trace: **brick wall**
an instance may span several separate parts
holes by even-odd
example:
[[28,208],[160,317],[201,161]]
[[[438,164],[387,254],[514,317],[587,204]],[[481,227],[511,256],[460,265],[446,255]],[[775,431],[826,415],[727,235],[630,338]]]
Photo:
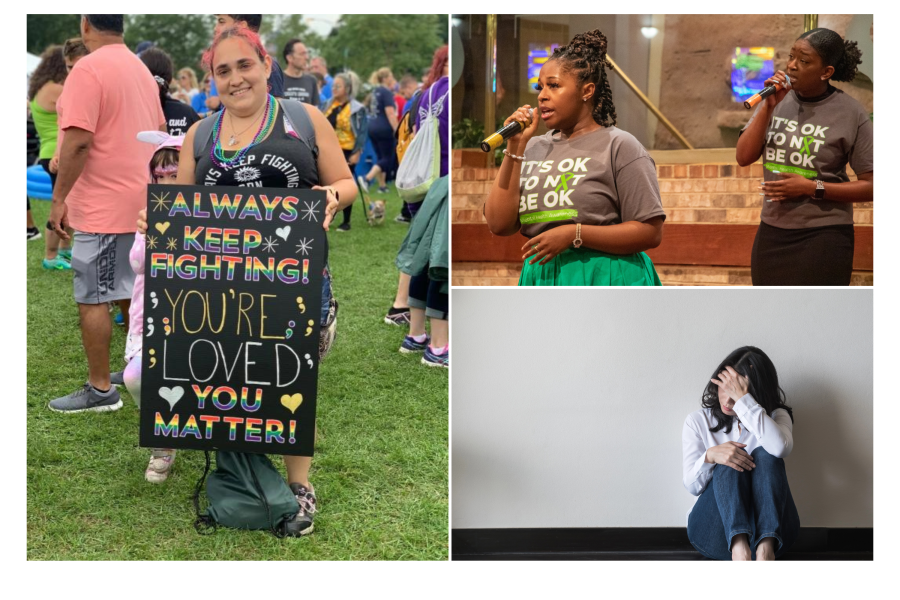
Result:
[[[763,165],[758,163],[743,168],[735,164],[661,164],[656,167],[663,206],[667,215],[667,223],[726,223],[759,224],[763,199],[758,188],[763,176]],[[454,163],[461,164],[452,171],[451,223],[484,223],[482,208],[497,173],[497,168],[478,168],[462,166],[462,153],[454,151]],[[859,225],[873,225],[872,203],[856,203],[854,207],[854,222]],[[852,181],[856,175],[847,167]]]
[[[734,163],[711,163],[707,164],[657,164],[657,171],[662,201],[669,223],[726,224],[759,224],[763,199],[757,188],[763,177],[763,165],[758,163],[743,168]],[[456,150],[453,155],[451,211],[452,224],[484,224],[482,207],[499,169],[482,167],[483,155]],[[750,285],[750,268],[671,265],[655,265],[664,285]],[[452,285],[516,285],[521,267],[515,263],[481,262],[453,263]],[[870,226],[874,223],[872,203],[856,203],[854,207],[854,222],[859,226]],[[872,271],[856,271],[852,277],[852,285],[873,285]],[[851,180],[855,180],[855,174],[847,167]]]
[[[657,272],[664,286],[742,286],[751,285],[750,268],[741,268],[698,266],[656,265]],[[517,263],[477,262],[465,262],[453,264],[451,285],[456,286],[516,286],[522,266]],[[868,286],[873,285],[873,272],[859,271],[852,274],[851,285]]]

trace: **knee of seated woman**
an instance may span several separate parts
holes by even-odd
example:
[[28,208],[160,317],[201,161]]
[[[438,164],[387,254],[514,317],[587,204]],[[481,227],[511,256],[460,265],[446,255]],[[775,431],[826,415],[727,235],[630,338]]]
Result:
[[761,446],[759,446],[751,452],[751,456],[757,466],[762,462],[767,461],[771,462],[774,461],[783,461],[783,459],[776,457],[769,453],[766,449]]

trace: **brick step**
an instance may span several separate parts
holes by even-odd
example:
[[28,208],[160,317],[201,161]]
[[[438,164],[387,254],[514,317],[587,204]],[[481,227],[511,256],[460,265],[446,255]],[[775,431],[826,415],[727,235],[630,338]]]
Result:
[[[750,268],[662,265],[654,265],[664,286],[751,286]],[[453,264],[451,285],[456,286],[517,286],[521,266],[515,263],[467,262]],[[869,271],[854,271],[851,277],[851,286],[873,286],[873,273]]]

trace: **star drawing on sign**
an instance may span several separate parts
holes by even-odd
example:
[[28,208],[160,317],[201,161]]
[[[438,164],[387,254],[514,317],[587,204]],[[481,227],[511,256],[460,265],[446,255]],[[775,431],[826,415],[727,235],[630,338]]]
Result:
[[301,239],[299,244],[295,245],[298,249],[296,253],[301,253],[304,255],[308,255],[310,250],[312,249],[312,241],[305,238]]
[[155,236],[149,235],[148,235],[146,239],[147,248],[154,249],[157,247],[157,240]]
[[264,250],[268,252],[272,253],[276,252],[276,248],[279,244],[274,237],[269,236],[265,238],[265,241],[263,245]]
[[316,208],[320,203],[322,201],[316,201],[313,203],[304,201],[305,208],[302,212],[302,218],[305,220],[309,220],[314,222],[318,222],[316,215],[319,211],[316,210]]
[[172,237],[168,238],[167,247],[168,250],[173,250],[177,249],[177,239],[175,238],[170,238]]
[[168,200],[169,192],[160,195],[152,194],[153,200],[153,211],[168,210],[169,206],[170,200]]

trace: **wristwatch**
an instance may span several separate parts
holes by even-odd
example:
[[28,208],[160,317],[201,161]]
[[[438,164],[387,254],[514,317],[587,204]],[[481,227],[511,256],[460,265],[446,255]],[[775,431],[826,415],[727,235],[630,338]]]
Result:
[[816,186],[814,197],[816,199],[823,199],[825,194],[824,184],[822,180],[815,180]]
[[581,233],[581,223],[576,223],[576,236],[573,242],[573,248],[580,248],[582,244]]

